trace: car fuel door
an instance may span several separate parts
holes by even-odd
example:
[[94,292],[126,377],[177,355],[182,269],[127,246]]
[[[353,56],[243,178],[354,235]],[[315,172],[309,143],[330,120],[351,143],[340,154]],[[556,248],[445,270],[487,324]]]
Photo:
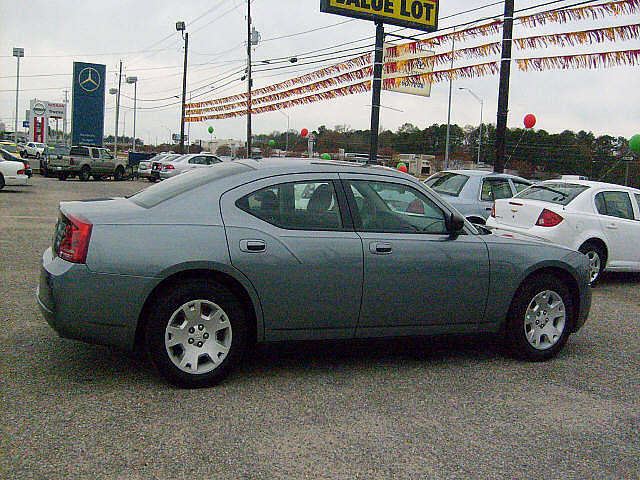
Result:
[[241,186],[227,192],[221,197],[221,208],[232,265],[247,277],[258,293],[264,314],[265,334],[268,339],[298,339],[318,337],[348,338],[353,336],[359,313],[362,288],[363,253],[361,239],[352,229],[337,174],[305,174],[264,179]]

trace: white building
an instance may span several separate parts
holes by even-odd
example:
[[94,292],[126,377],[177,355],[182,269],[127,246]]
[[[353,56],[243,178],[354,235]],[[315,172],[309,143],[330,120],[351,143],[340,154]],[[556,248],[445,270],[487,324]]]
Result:
[[236,152],[238,148],[243,147],[245,142],[240,140],[230,139],[215,139],[211,141],[202,141],[202,145],[203,149],[215,154],[218,148],[222,146],[226,146],[230,148],[232,157],[235,157]]

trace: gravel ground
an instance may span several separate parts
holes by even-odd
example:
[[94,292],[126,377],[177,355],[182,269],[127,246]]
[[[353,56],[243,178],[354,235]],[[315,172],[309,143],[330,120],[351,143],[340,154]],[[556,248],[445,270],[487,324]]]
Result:
[[485,338],[449,338],[276,345],[258,347],[231,379],[212,389],[181,390],[168,386],[140,356],[59,338],[41,318],[34,297],[42,252],[49,246],[59,201],[127,194],[149,185],[145,182],[64,182],[36,177],[31,187],[7,187],[0,192],[0,318],[5,326],[0,332],[0,477],[13,479],[102,478],[129,479],[235,478],[242,479],[309,478],[355,479],[424,478],[432,479],[493,478],[579,479],[640,478],[640,323],[640,275],[606,275],[594,292],[592,313],[585,327],[571,338],[559,358],[542,364],[522,363],[505,356],[496,340]]

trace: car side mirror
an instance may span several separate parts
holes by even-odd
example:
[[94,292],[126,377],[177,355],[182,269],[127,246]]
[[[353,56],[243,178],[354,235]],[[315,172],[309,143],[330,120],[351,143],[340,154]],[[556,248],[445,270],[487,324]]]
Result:
[[463,216],[456,212],[451,212],[447,217],[447,230],[450,235],[456,235],[460,233],[463,229],[465,220]]

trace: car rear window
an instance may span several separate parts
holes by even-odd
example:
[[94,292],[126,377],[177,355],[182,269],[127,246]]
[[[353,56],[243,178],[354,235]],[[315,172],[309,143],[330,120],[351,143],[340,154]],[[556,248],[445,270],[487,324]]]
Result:
[[527,189],[517,194],[515,198],[545,201],[565,206],[567,205],[581,193],[589,188],[588,186],[568,183],[546,183],[542,184],[534,185]]
[[439,193],[455,196],[458,196],[467,182],[469,177],[465,175],[451,172],[442,172],[426,180],[425,184],[434,190]]
[[245,172],[250,170],[250,168],[240,163],[228,162],[229,163],[219,164],[214,168],[204,169],[200,169],[181,174],[151,186],[128,197],[132,201],[138,205],[147,208],[152,208],[160,203],[177,196],[183,193],[201,186],[229,176]]
[[88,156],[90,155],[89,150],[87,147],[71,147],[69,155],[84,156]]

